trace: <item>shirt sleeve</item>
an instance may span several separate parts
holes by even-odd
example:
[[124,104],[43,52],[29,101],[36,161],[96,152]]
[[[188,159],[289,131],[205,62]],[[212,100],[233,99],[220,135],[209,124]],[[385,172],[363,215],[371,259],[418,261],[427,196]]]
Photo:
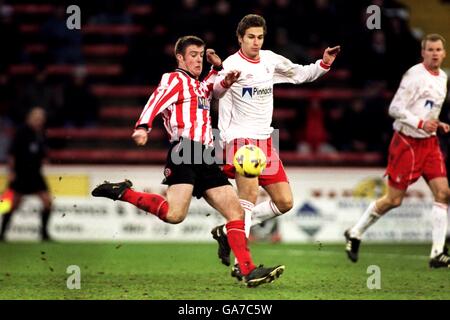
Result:
[[157,115],[176,102],[178,98],[179,93],[182,89],[182,83],[178,77],[177,73],[167,73],[163,75],[163,76],[157,88],[152,94],[146,104],[140,116],[139,120],[135,123],[135,128],[141,127],[146,128],[149,130],[151,129],[153,120]]
[[278,54],[273,53],[273,58],[276,62],[274,76],[274,84],[279,83],[289,83],[298,84],[307,82],[311,82],[315,80],[329,71],[330,66],[325,64],[321,59],[315,62],[308,65],[302,65],[296,64],[292,62],[288,59]]
[[224,95],[220,99],[218,104],[219,106],[219,111],[218,109],[219,115],[218,128],[220,132],[220,139],[221,147],[224,148],[224,144],[227,139],[226,138],[225,133],[229,126],[231,122],[232,109],[233,103],[233,99],[231,91],[226,91]]
[[221,92],[224,90],[226,91],[226,89],[220,88],[216,89],[216,85],[217,79],[221,76],[219,75],[223,72],[223,68],[220,72],[211,67],[210,71],[203,81],[206,86],[208,89],[208,95],[209,97],[212,92],[213,97],[216,98],[220,98],[221,96],[225,92]]
[[410,73],[406,73],[402,79],[399,87],[389,107],[389,115],[397,120],[410,126],[416,128],[418,128],[421,121],[419,117],[411,112],[408,108],[413,100],[417,89],[418,84]]
[[219,99],[220,99],[225,95],[229,88],[230,87],[227,87],[224,80],[226,75],[226,71],[225,70],[221,70],[223,71],[220,71],[215,79],[213,90],[213,94],[214,98]]

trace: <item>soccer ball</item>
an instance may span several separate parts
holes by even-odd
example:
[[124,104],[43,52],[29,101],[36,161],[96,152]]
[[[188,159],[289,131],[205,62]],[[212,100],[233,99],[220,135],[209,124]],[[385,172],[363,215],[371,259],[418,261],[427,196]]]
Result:
[[256,177],[260,175],[266,166],[266,156],[262,150],[258,147],[254,145],[249,144],[243,146],[238,149],[234,156],[233,163],[237,173],[243,176],[248,177]]

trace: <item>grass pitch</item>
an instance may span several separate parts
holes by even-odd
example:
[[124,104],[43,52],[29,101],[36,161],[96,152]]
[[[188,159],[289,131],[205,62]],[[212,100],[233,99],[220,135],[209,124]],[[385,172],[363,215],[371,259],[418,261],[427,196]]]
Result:
[[[450,269],[428,269],[429,245],[374,245],[362,243],[360,262],[354,264],[347,260],[344,250],[344,245],[318,244],[251,244],[254,262],[269,265],[286,264],[286,271],[277,281],[254,288],[248,288],[230,277],[230,269],[220,264],[216,254],[216,243],[17,243],[0,243],[0,299],[163,299],[180,300],[184,299],[201,300],[245,300],[356,299],[450,299]],[[72,275],[66,271],[70,265],[77,265],[81,271],[81,289],[69,290],[66,285],[67,279]],[[379,266],[381,273],[381,289],[368,289],[367,282],[372,273],[367,273],[370,265]]]

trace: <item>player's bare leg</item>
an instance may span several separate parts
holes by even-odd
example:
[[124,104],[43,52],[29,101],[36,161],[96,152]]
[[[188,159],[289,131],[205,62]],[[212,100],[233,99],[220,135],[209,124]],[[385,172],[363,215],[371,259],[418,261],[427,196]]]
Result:
[[[250,235],[250,230],[252,223],[252,211],[256,203],[259,191],[259,182],[257,177],[246,177],[236,173],[235,175],[235,179],[238,191],[239,202],[244,210],[245,232],[246,238],[248,239]],[[212,236],[218,243],[218,255],[224,265],[229,266],[230,264],[230,256],[231,248],[229,247],[227,235],[227,230],[225,225],[221,225],[214,228],[211,232]],[[239,281],[243,279],[237,259],[235,257],[234,265],[232,266],[231,275]]]
[[384,215],[386,213],[392,209],[393,209],[400,206],[406,193],[406,190],[397,189],[397,188],[388,185],[387,188],[387,193],[375,202],[375,206],[374,211],[380,216]]
[[[285,182],[274,183],[264,187],[271,199],[255,206],[259,190],[259,185],[258,178],[250,178],[237,174],[235,178],[241,205],[245,211],[245,228],[247,239],[250,234],[250,228],[267,220],[280,215],[290,210],[293,205],[293,198],[291,189],[289,183]],[[219,242],[219,256],[225,265],[229,265],[229,249],[226,244],[226,229],[222,226],[212,229],[213,238]],[[236,260],[231,274],[238,279],[240,279],[239,270]]]
[[164,222],[176,224],[184,220],[186,216],[192,195],[193,189],[193,185],[189,184],[176,184],[169,187],[167,193],[169,198],[167,199],[158,194],[138,192],[132,189],[132,182],[128,180],[122,181],[124,182],[114,183],[106,182],[98,186],[92,191],[92,195],[96,197],[105,197],[114,200],[118,200],[130,203],[143,210],[156,216]]
[[279,266],[266,268],[262,266],[256,267],[253,263],[247,244],[247,240],[244,229],[244,212],[239,202],[237,195],[231,186],[223,186],[214,188],[207,190],[204,195],[205,200],[213,207],[221,213],[227,220],[226,229],[227,227],[227,238],[231,249],[237,258],[242,275],[248,287],[253,287],[265,283],[272,282],[282,274],[285,268],[284,266],[280,265]]
[[[251,213],[258,196],[259,186],[258,177],[248,178],[236,173],[235,175],[235,179],[238,191],[239,202],[244,210],[245,232],[247,238],[249,237],[251,224]],[[225,225],[220,225],[212,229],[211,233],[213,237],[218,243],[218,255],[224,265],[229,266],[230,264],[230,255],[231,249],[229,246],[227,236],[227,230]],[[232,271],[232,275],[237,277],[238,280],[243,279],[240,275],[239,268],[236,260]]]
[[168,187],[167,192],[167,199],[169,206],[169,210],[164,221],[172,224],[177,224],[183,221],[187,215],[190,203],[192,198],[193,188],[193,184],[176,184]]
[[249,178],[236,173],[235,177],[236,185],[237,186],[239,199],[243,199],[252,203],[255,204],[257,200],[258,194],[259,185],[258,178],[256,177]]
[[[262,206],[263,203],[255,207],[252,214],[252,226],[263,222],[269,219],[285,213],[292,209],[293,205],[293,197],[292,193],[291,188],[288,182],[278,182],[264,186],[264,188],[270,196],[270,200],[268,201],[266,206]],[[267,205],[267,208],[270,204],[270,210],[264,210]]]
[[346,252],[349,259],[353,262],[357,262],[361,240],[363,233],[383,215],[393,208],[400,206],[407,190],[398,189],[392,186],[388,185],[386,194],[382,197],[370,204],[356,224],[350,229],[345,232],[344,235],[346,239]]

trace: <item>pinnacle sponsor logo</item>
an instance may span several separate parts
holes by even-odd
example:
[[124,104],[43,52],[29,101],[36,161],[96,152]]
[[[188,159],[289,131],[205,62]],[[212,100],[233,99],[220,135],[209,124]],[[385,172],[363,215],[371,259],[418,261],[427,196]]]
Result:
[[245,87],[243,88],[242,89],[242,97],[252,98],[253,94],[253,90],[252,89],[254,88],[249,87]]
[[425,103],[425,108],[429,106],[430,109],[432,109],[434,105],[434,101],[427,99]]
[[273,90],[272,87],[258,88],[260,87],[243,87],[242,90],[242,97],[245,98],[249,99],[256,98],[261,98],[270,95],[272,95]]

